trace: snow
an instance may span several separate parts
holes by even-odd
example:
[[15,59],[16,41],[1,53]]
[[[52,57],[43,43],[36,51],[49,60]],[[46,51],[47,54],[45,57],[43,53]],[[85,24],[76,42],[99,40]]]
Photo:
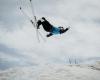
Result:
[[88,64],[84,65],[76,65],[60,64],[49,64],[43,65],[40,67],[34,68],[33,66],[21,67],[12,68],[7,70],[0,71],[0,80],[100,80],[100,62],[95,63],[97,64],[87,65]]

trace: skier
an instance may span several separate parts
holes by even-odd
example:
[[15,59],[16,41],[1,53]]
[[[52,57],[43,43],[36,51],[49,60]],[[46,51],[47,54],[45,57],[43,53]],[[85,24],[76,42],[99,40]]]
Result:
[[49,37],[56,34],[60,34],[64,33],[68,30],[70,29],[68,28],[64,29],[63,27],[56,27],[51,24],[43,17],[41,18],[43,19],[38,20],[37,23],[37,29],[39,29],[39,26],[42,25],[45,31],[50,33],[46,35],[48,36],[46,37]]

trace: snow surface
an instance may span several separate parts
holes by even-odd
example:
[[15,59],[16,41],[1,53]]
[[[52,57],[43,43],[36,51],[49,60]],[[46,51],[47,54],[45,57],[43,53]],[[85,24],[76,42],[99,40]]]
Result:
[[75,65],[59,64],[47,64],[40,67],[42,68],[35,68],[31,66],[29,67],[30,66],[26,67],[20,67],[12,68],[8,70],[0,71],[0,80],[100,80],[100,62],[97,63],[92,65]]

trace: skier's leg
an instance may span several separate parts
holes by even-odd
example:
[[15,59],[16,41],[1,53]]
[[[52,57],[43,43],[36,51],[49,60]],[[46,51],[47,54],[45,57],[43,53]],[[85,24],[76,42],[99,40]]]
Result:
[[39,26],[42,25],[45,31],[50,32],[51,32],[52,28],[52,26],[43,16],[39,21],[38,19],[37,25],[37,29],[39,29]]
[[42,17],[43,20],[46,20],[45,17]]
[[37,29],[39,29],[39,27],[42,23],[41,20],[38,20],[37,25]]
[[44,31],[51,32],[53,26],[44,18],[46,17],[42,17],[41,20],[42,23],[43,21],[43,28],[46,30]]
[[54,34],[50,33],[45,36],[49,37],[53,35]]

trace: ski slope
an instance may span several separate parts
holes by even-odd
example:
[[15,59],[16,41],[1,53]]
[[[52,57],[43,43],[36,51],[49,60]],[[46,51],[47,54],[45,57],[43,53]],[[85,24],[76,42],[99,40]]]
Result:
[[95,63],[97,64],[89,65],[74,65],[58,64],[49,64],[41,66],[41,68],[36,69],[31,66],[27,67],[21,67],[13,68],[8,70],[2,71],[0,71],[0,80],[100,80],[100,63]]

